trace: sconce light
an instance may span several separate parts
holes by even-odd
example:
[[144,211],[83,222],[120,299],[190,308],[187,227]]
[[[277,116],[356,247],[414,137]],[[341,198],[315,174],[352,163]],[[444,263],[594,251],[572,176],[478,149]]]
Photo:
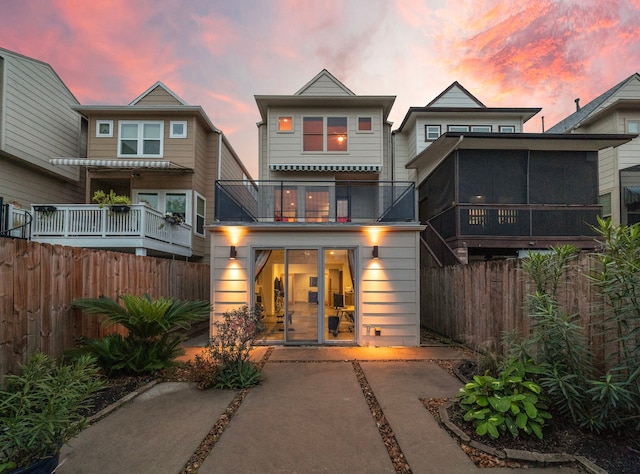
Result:
[[230,250],[229,259],[234,260],[236,259],[237,255],[237,251],[235,246],[230,246]]
[[377,245],[376,245],[374,246],[373,247],[372,254],[372,258],[374,259],[378,259],[379,257],[379,249]]
[[379,327],[375,327],[374,332],[375,336],[381,336],[381,328]]

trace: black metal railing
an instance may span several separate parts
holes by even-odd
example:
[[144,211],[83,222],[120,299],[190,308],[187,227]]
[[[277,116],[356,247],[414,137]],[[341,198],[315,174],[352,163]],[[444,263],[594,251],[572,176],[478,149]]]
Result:
[[31,236],[32,221],[32,217],[31,213],[25,210],[19,210],[15,209],[9,204],[3,204],[0,199],[0,237],[20,238],[21,239],[30,240]]
[[415,186],[413,182],[345,181],[258,181],[251,183],[240,181],[216,181],[215,218],[217,222],[256,222],[355,223],[378,222],[416,222]]

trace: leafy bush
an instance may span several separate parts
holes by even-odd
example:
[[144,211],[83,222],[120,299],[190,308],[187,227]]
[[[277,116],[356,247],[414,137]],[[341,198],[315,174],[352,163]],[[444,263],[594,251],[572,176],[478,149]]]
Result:
[[258,310],[252,309],[245,305],[240,308],[224,313],[222,320],[214,322],[214,334],[206,351],[208,356],[220,366],[215,378],[215,386],[221,388],[242,388],[254,385],[260,382],[261,378],[260,370],[250,359],[250,351],[255,340],[262,329]]
[[218,364],[206,351],[200,354],[196,354],[194,359],[189,366],[190,378],[196,383],[198,388],[204,390],[214,386],[218,375]]
[[56,455],[62,445],[81,431],[86,421],[79,411],[88,408],[90,395],[105,386],[98,374],[98,369],[91,358],[87,356],[81,357],[71,365],[57,365],[53,359],[41,353],[35,353],[23,368],[21,375],[7,375],[7,391],[0,391],[0,472],[28,466],[42,459]]
[[527,379],[527,374],[535,374],[541,371],[539,367],[529,363],[525,364],[522,360],[513,359],[507,362],[507,366],[502,370],[497,378],[486,374],[482,376],[476,375],[473,380],[460,389],[460,402],[465,412],[464,420],[473,423],[476,429],[476,433],[482,436],[488,435],[492,438],[497,438],[502,434],[509,432],[514,437],[518,437],[521,431],[528,435],[535,434],[538,438],[543,439],[542,429],[546,419],[550,419],[551,415],[546,411],[547,406],[541,394],[541,388],[534,382]]
[[102,314],[108,317],[103,324],[108,325],[121,324],[129,333],[124,337],[118,334],[110,335],[100,339],[82,339],[80,350],[93,355],[107,375],[152,373],[172,366],[176,357],[182,354],[181,344],[186,337],[174,330],[179,329],[188,329],[193,321],[200,321],[208,319],[211,304],[204,301],[176,301],[166,298],[151,299],[147,294],[143,296],[133,295],[121,295],[124,306],[106,297],[75,300],[74,306],[90,314]]

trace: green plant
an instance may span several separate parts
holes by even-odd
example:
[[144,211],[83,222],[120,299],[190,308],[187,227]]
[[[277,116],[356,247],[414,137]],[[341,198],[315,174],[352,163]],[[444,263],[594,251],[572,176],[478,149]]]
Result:
[[72,305],[90,314],[104,314],[106,318],[102,325],[111,325],[118,324],[124,327],[128,332],[126,336],[110,335],[100,339],[85,339],[81,341],[81,349],[95,356],[99,364],[109,376],[121,373],[137,374],[142,373],[151,373],[174,365],[174,359],[182,353],[180,345],[186,337],[175,329],[188,329],[193,321],[207,320],[210,312],[210,303],[203,301],[176,301],[166,298],[151,299],[148,294],[142,295],[120,295],[123,307],[116,301],[103,297],[76,300]]
[[262,329],[260,321],[259,310],[251,309],[245,305],[240,308],[224,313],[222,320],[214,322],[214,334],[207,349],[208,354],[220,367],[216,379],[216,386],[228,388],[242,388],[260,383],[260,370],[250,360],[250,351],[253,343]]
[[47,355],[35,353],[23,367],[20,375],[8,375],[7,389],[0,392],[0,472],[28,466],[43,459],[57,455],[62,445],[81,431],[87,420],[78,413],[90,405],[89,398],[92,393],[104,387],[104,383],[98,374],[98,369],[89,356],[81,357],[70,365],[59,365]]
[[518,359],[511,359],[496,378],[486,374],[482,376],[477,375],[460,390],[459,398],[464,411],[464,420],[473,423],[476,429],[476,433],[482,436],[488,435],[494,439],[507,432],[514,437],[518,437],[521,431],[529,435],[533,434],[539,438],[543,438],[542,429],[546,419],[550,419],[551,415],[546,411],[547,406],[541,394],[541,388],[533,381],[527,379],[528,374],[538,374],[542,369],[529,361],[526,363]]
[[98,190],[92,195],[92,200],[98,203],[100,209],[105,206],[118,205],[132,205],[131,199],[127,196],[122,195],[118,195],[111,189],[108,194],[102,190]]

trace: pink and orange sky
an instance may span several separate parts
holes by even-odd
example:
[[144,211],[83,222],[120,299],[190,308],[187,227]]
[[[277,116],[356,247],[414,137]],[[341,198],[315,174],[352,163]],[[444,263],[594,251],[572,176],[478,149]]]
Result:
[[542,112],[528,122],[525,131],[540,132],[542,115],[547,129],[575,110],[574,99],[580,97],[582,105],[640,69],[640,0],[225,0],[1,0],[0,5],[0,46],[51,64],[82,104],[127,104],[159,79],[189,104],[202,106],[216,126],[223,130],[251,173],[257,178],[257,123],[260,119],[253,95],[294,93],[325,67],[357,95],[397,95],[390,119],[397,128],[409,107],[425,105],[456,80],[488,106],[543,107]]

